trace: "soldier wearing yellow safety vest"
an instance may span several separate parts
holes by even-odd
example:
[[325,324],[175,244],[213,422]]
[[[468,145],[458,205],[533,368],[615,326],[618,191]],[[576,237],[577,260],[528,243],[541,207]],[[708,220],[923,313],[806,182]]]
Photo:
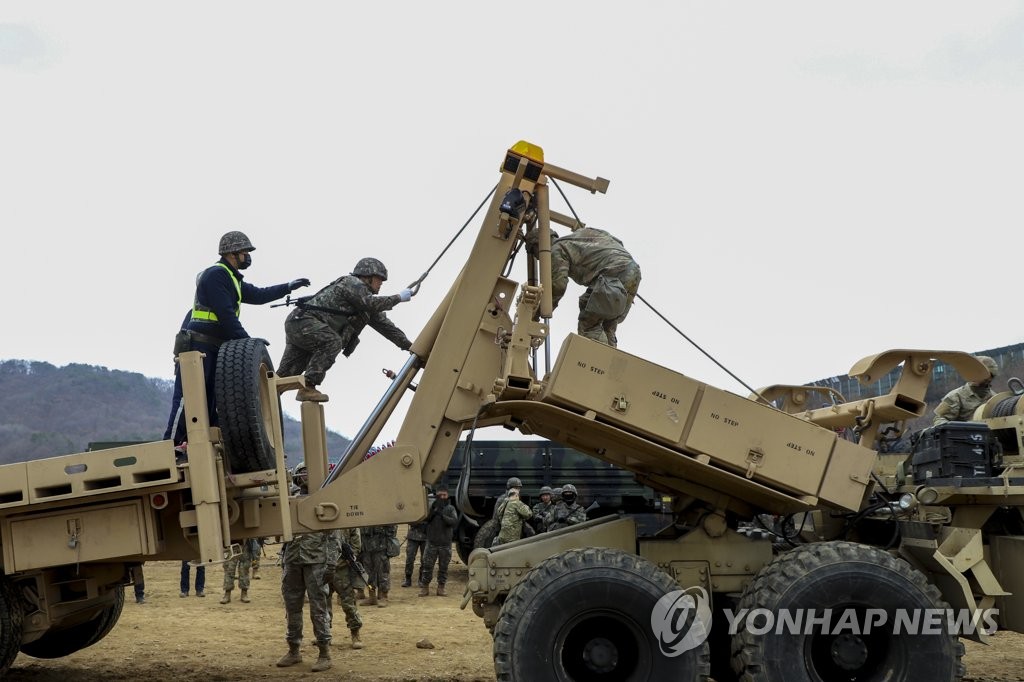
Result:
[[[218,348],[224,341],[250,337],[239,320],[241,303],[265,304],[281,298],[298,288],[308,286],[310,279],[302,278],[286,283],[263,288],[247,283],[240,271],[250,267],[252,260],[250,253],[255,249],[248,237],[240,231],[230,231],[222,236],[219,243],[220,260],[197,276],[193,307],[183,326],[183,330],[188,332],[189,348],[205,353],[204,369],[210,424],[217,425],[214,397],[214,378]],[[175,394],[178,400],[174,401],[165,438],[173,437],[176,446],[184,441],[186,428],[179,405],[181,392],[180,375],[176,368]]]

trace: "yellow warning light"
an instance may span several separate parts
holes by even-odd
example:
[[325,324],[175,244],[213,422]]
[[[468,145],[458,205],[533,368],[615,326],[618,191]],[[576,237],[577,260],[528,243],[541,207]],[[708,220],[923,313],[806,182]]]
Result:
[[541,164],[544,164],[544,154],[543,150],[540,146],[521,140],[511,147],[509,151],[516,154]]

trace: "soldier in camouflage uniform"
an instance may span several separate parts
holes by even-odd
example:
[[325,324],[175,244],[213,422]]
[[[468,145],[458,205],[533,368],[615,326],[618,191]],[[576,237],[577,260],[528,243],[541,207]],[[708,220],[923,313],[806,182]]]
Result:
[[547,530],[555,530],[586,521],[586,510],[577,502],[577,490],[573,484],[565,484],[562,489],[561,500],[555,506]]
[[225,562],[223,585],[224,593],[220,603],[226,604],[231,602],[231,594],[234,587],[236,576],[240,590],[240,601],[244,603],[250,603],[248,592],[250,585],[250,571],[254,557],[258,551],[259,545],[255,539],[248,539],[241,542],[242,550],[241,554]]
[[496,546],[517,540],[522,537],[522,524],[533,515],[531,509],[519,499],[519,489],[511,487],[506,494],[506,498],[498,510],[498,518],[502,519],[498,535],[491,545]]
[[280,376],[293,376],[305,373],[306,386],[298,391],[296,400],[326,402],[329,397],[315,388],[323,382],[326,373],[333,365],[339,353],[349,357],[358,343],[361,331],[368,324],[401,349],[407,351],[412,344],[404,333],[384,314],[400,302],[409,301],[414,293],[409,289],[403,289],[398,295],[378,296],[381,284],[388,279],[387,271],[382,262],[374,258],[363,258],[358,262],[350,275],[343,276],[322,289],[289,314],[285,323],[286,346],[277,371]]
[[519,477],[514,476],[507,479],[506,486],[506,492],[497,498],[493,511],[492,518],[500,521],[504,503],[506,501],[509,491],[515,489],[517,494],[521,492],[522,482]]
[[[330,586],[338,595],[338,600],[343,609],[346,619],[346,624],[350,631],[353,649],[363,649],[363,643],[360,637],[362,623],[355,599],[355,589],[367,587],[363,576],[358,567],[352,564],[344,558],[344,554],[341,550],[340,543],[347,543],[352,549],[354,557],[362,550],[359,529],[341,529],[335,532],[335,539],[339,543],[338,554],[338,560]],[[328,608],[330,613],[330,598],[328,598]]]
[[962,386],[947,393],[934,411],[933,425],[954,421],[970,421],[976,409],[994,395],[991,385],[993,380],[999,374],[999,367],[993,358],[986,356],[975,356],[978,360],[984,364],[990,373],[989,378],[981,382],[967,382]]
[[539,501],[532,507],[533,517],[529,520],[537,532],[545,532],[550,521],[550,516],[554,509],[554,505],[552,501],[553,489],[546,485],[541,487],[539,494]]
[[368,584],[368,598],[360,603],[363,605],[375,605],[379,607],[387,607],[390,583],[390,558],[388,552],[394,538],[397,543],[397,524],[377,526],[360,528],[362,547],[362,563],[369,575]]
[[424,561],[424,551],[427,543],[426,526],[425,522],[413,523],[409,525],[406,540],[406,559],[404,580],[401,587],[410,587],[412,584],[412,576],[417,553],[420,553],[421,567],[421,574]]
[[427,544],[421,569],[419,596],[429,596],[429,583],[432,579],[435,561],[438,565],[438,571],[436,596],[446,596],[447,573],[451,558],[451,548],[454,529],[458,522],[458,512],[450,502],[448,489],[442,485],[438,487],[426,519]]
[[[319,652],[318,659],[311,669],[316,673],[331,668],[329,648],[331,637],[328,584],[332,579],[338,559],[340,544],[335,533],[330,531],[320,531],[296,536],[293,540],[285,544],[281,551],[282,577],[282,595],[286,610],[288,652],[277,663],[278,668],[292,666],[302,661],[300,650],[303,631],[303,607],[305,599],[309,600],[310,616]],[[302,493],[308,493],[308,481],[304,471],[296,474],[295,481]]]
[[[551,258],[552,302],[556,307],[566,291],[569,279],[587,288],[579,299],[578,334],[617,347],[617,327],[626,317],[636,295],[641,279],[640,267],[625,248],[620,240],[603,230],[590,227],[576,229],[571,234],[555,239],[557,234],[552,232]],[[527,249],[537,254],[537,231],[533,230],[527,236]]]

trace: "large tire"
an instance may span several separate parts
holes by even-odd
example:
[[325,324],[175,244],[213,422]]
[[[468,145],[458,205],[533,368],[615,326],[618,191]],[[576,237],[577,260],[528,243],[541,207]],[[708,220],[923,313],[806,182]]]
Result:
[[63,657],[97,643],[107,635],[118,621],[124,605],[124,586],[119,586],[112,590],[113,601],[93,617],[86,621],[67,628],[47,631],[42,637],[21,647],[23,653],[37,658],[50,659]]
[[[953,682],[961,679],[965,671],[961,661],[964,649],[956,636],[947,632],[908,634],[906,626],[898,634],[894,630],[896,609],[947,609],[937,588],[908,563],[878,548],[847,542],[812,543],[785,553],[760,571],[741,598],[739,614],[765,608],[774,615],[776,626],[760,635],[748,631],[748,624],[761,631],[770,623],[765,613],[740,618],[732,641],[733,667],[742,682],[914,682]],[[819,619],[826,609],[832,609],[829,627],[778,627],[780,610],[813,609]],[[867,628],[867,609],[885,610],[886,623]],[[853,610],[860,628],[838,627],[846,610]]]
[[709,673],[709,655],[707,642],[676,657],[663,655],[651,624],[652,612],[659,599],[680,587],[671,577],[649,561],[617,549],[589,548],[568,551],[542,561],[509,591],[495,626],[493,651],[497,679],[502,682],[533,682],[539,680],[586,682],[649,680],[703,681]]
[[498,520],[494,519],[489,519],[479,527],[473,540],[473,549],[486,548],[490,548],[493,541],[498,535],[500,531],[500,524]]
[[0,679],[4,676],[13,663],[19,651],[23,632],[23,624],[24,614],[23,605],[13,584],[8,580],[0,576]]
[[469,522],[468,518],[463,515],[460,520],[456,528],[455,537],[455,544],[457,553],[462,563],[468,565],[469,555],[475,547],[475,539],[480,527]]
[[238,474],[275,468],[275,452],[271,436],[272,424],[272,401],[279,401],[278,396],[269,395],[266,382],[261,380],[265,373],[273,371],[273,365],[263,339],[248,338],[228,341],[221,346],[218,353],[215,380],[216,406],[230,473]]

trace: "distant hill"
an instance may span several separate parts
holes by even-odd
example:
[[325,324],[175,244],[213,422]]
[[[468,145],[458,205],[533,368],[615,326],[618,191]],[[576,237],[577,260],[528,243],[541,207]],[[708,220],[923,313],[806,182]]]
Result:
[[[153,441],[162,437],[167,422],[173,386],[171,381],[146,377],[141,374],[81,364],[58,367],[45,362],[8,360],[0,362],[0,464],[22,461],[85,451],[91,441]],[[284,414],[285,443],[301,443],[301,427],[299,422]],[[350,441],[337,433],[328,431],[328,451],[333,455],[340,454]]]

